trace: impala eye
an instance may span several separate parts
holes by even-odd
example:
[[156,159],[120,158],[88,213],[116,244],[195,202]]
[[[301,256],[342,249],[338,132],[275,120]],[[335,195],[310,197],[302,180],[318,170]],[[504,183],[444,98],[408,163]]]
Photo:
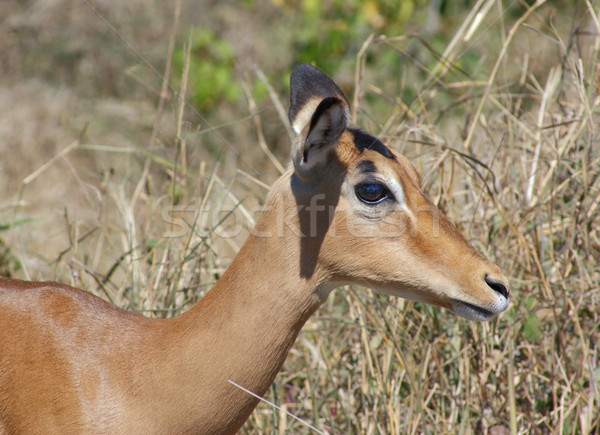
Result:
[[355,192],[358,198],[365,203],[370,204],[375,204],[380,202],[386,199],[392,197],[388,190],[383,184],[377,183],[366,183],[355,186]]

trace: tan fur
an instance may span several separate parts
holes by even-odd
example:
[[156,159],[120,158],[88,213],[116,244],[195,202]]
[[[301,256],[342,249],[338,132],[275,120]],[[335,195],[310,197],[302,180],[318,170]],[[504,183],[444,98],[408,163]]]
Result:
[[[476,252],[421,192],[419,175],[404,157],[391,158],[369,149],[359,151],[346,130],[336,142],[318,150],[319,160],[311,156],[311,166],[301,178],[292,168],[277,181],[267,199],[266,207],[254,230],[224,275],[199,303],[177,319],[157,320],[121,310],[86,292],[56,283],[34,283],[0,278],[0,432],[33,434],[120,433],[186,433],[221,434],[237,432],[257,404],[258,400],[231,384],[230,380],[258,394],[265,395],[307,318],[322,304],[331,289],[342,283],[364,284],[389,293],[420,300],[453,309],[464,302],[496,313],[506,308],[507,299],[502,299],[485,282],[486,276],[507,283],[499,269]],[[377,169],[377,176],[399,187],[403,195],[403,204],[387,203],[375,208],[359,202],[353,189],[363,176],[356,165],[368,159]],[[306,146],[301,137],[294,146]],[[298,160],[303,153],[292,153]]]

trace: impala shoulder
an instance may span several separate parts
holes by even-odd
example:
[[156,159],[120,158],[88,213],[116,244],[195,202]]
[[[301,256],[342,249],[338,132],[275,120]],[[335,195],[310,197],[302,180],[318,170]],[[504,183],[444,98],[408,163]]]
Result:
[[[0,307],[3,311],[15,313],[19,312],[26,313],[33,318],[42,319],[47,318],[66,327],[75,325],[85,317],[100,319],[115,317],[128,318],[145,318],[141,314],[123,310],[96,296],[89,292],[66,285],[54,282],[32,282],[8,279],[0,279]],[[35,316],[40,313],[45,313],[47,316]]]

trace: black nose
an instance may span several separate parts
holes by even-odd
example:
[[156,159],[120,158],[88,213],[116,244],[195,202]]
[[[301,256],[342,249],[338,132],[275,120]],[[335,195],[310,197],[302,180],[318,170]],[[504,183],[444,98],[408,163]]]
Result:
[[507,286],[502,282],[498,280],[491,278],[490,277],[486,275],[485,280],[489,287],[498,293],[506,298],[510,297],[509,296],[509,292]]

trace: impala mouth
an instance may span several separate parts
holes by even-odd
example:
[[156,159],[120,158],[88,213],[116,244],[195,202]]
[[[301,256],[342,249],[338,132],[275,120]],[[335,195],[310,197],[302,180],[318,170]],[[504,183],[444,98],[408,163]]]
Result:
[[496,316],[499,312],[504,310],[494,310],[487,308],[485,308],[468,303],[467,302],[457,301],[452,307],[453,311],[460,316],[472,320],[486,321]]

